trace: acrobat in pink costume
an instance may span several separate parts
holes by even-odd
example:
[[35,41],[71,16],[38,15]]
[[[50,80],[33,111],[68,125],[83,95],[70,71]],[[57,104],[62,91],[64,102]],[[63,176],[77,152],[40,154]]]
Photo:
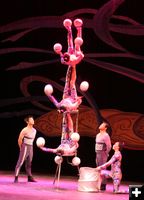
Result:
[[62,113],[63,114],[62,129],[61,145],[56,149],[51,149],[43,147],[42,146],[43,150],[55,153],[60,152],[60,149],[63,149],[63,154],[71,154],[75,152],[78,147],[79,146],[77,142],[72,141],[70,137],[72,133],[76,132],[78,130],[74,130],[72,116],[71,117],[72,114],[77,112],[79,106],[82,102],[82,97],[77,96],[77,92],[75,84],[76,80],[76,65],[81,62],[81,61],[84,57],[84,55],[81,50],[81,48],[80,48],[83,43],[82,36],[82,25],[83,23],[81,19],[78,19],[74,20],[74,26],[76,27],[77,31],[77,36],[74,41],[74,45],[73,43],[72,28],[72,21],[69,19],[65,19],[63,23],[64,26],[67,30],[67,36],[68,48],[67,52],[63,53],[62,52],[62,48],[61,44],[57,43],[54,46],[54,51],[58,54],[59,54],[61,59],[61,63],[65,65],[68,65],[67,73],[66,74],[65,85],[63,93],[63,97],[61,101],[59,102],[57,101],[53,95],[49,94],[48,97],[58,109],[58,111]]
[[[116,151],[118,152],[115,152],[111,159],[109,161],[104,164],[98,167],[101,169],[101,176],[103,176],[107,178],[110,178],[110,176],[113,180],[113,190],[114,192],[118,192],[119,190],[120,183],[122,178],[121,165],[122,155],[120,151]],[[109,166],[110,166],[111,164],[111,170],[104,170]]]

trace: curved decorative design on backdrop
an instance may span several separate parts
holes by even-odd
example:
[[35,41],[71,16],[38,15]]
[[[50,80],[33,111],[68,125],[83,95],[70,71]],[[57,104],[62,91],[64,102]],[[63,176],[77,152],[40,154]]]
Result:
[[[130,18],[123,16],[117,16],[113,15],[116,10],[125,0],[111,0],[98,9],[100,10],[86,8],[84,9],[77,10],[67,13],[62,16],[56,17],[58,16],[49,16],[33,17],[16,21],[0,27],[0,34],[12,32],[12,36],[8,36],[8,37],[0,41],[2,44],[8,41],[15,42],[20,39],[26,36],[26,34],[36,31],[39,29],[58,28],[62,28],[62,22],[66,17],[70,18],[75,18],[80,15],[84,22],[84,28],[89,28],[93,29],[98,38],[104,42],[105,44],[109,45],[115,49],[119,50],[124,52],[122,57],[128,57],[134,59],[144,60],[144,56],[136,55],[130,52],[125,48],[111,36],[110,32],[116,32],[128,35],[140,36],[144,35],[144,26]],[[103,61],[101,65],[97,60],[90,59],[91,55],[94,58],[98,58],[99,53],[95,53],[95,56],[90,53],[87,55],[85,52],[85,61],[97,67],[102,67],[106,69],[123,75],[140,82],[144,83],[144,77],[143,73],[139,73],[135,70],[130,70],[122,66],[114,65],[110,62],[108,63]],[[24,52],[38,52],[46,54],[54,54],[54,52],[40,49],[36,48],[17,47],[15,48],[6,48],[0,50],[0,54],[7,54],[19,51]],[[19,70],[28,68],[41,66],[46,64],[50,64],[59,61],[54,59],[53,60],[38,62],[28,63],[30,62],[21,62],[15,66],[8,67],[7,70]],[[113,24],[109,22],[112,18],[123,21],[129,24]],[[102,57],[119,57],[119,54],[115,53],[104,53]],[[92,15],[91,19],[87,19],[84,14]],[[13,31],[20,31],[19,33],[13,34]]]
[[[140,150],[144,150],[144,137],[143,133],[144,129],[144,115],[138,113],[124,112],[117,110],[109,109],[105,109],[100,111],[102,116],[111,124],[112,132],[111,139],[113,144],[117,141],[121,141],[125,143],[125,148],[132,149]],[[52,137],[60,136],[61,134],[61,125],[62,115],[60,114],[55,110],[52,111],[36,119],[35,125],[37,129],[38,130],[44,134],[45,136]],[[96,130],[98,125],[94,110],[88,107],[84,106],[79,109],[80,110],[79,117],[79,132],[81,136],[95,137],[96,135]]]
[[[120,74],[142,84],[144,83],[144,76],[143,69],[139,69],[134,66],[130,68],[110,62],[112,58],[118,58],[140,61],[144,62],[144,56],[130,51],[125,47],[116,39],[112,35],[112,33],[117,33],[121,35],[135,37],[141,40],[144,35],[144,25],[126,16],[116,15],[114,14],[116,10],[125,0],[111,0],[98,9],[85,8],[68,12],[61,16],[41,16],[22,19],[2,26],[0,26],[0,35],[2,35],[2,39],[0,41],[1,47],[0,52],[0,56],[14,54],[18,52],[29,53],[30,55],[34,55],[38,53],[47,57],[46,61],[42,58],[40,62],[34,60],[30,62],[23,58],[25,60],[20,60],[18,64],[13,64],[5,67],[5,61],[2,66],[9,74],[12,72],[18,73],[22,70],[34,69],[40,66],[44,68],[47,64],[49,68],[51,64],[55,64],[61,62],[53,55],[55,54],[53,50],[47,50],[39,48],[40,47],[31,48],[31,46],[21,47],[16,45],[19,40],[23,40],[27,36],[33,34],[37,34],[37,31],[42,29],[45,30],[54,28],[58,30],[63,27],[62,23],[64,19],[81,17],[84,23],[84,29],[88,29],[92,30],[101,42],[112,49],[112,52],[106,52],[100,53],[97,48],[93,50],[96,52],[85,52],[85,56],[84,61],[97,70],[97,67]],[[56,136],[60,136],[61,119],[61,115],[58,115],[57,111],[52,109],[47,98],[42,95],[37,96],[33,95],[29,88],[30,85],[36,82],[43,84],[51,83],[57,90],[61,92],[63,91],[63,87],[54,80],[40,76],[31,74],[21,79],[20,84],[21,93],[25,97],[18,97],[0,100],[0,108],[6,108],[12,105],[23,105],[28,102],[34,105],[36,109],[29,109],[0,112],[0,118],[9,118],[15,116],[21,116],[30,113],[42,116],[36,119],[36,125],[37,129],[49,137]],[[108,120],[112,127],[112,142],[119,140],[125,141],[126,148],[135,149],[144,149],[144,115],[137,113],[128,113],[117,110],[106,109],[108,110],[101,110],[100,112],[103,117]],[[96,112],[99,112],[90,96],[87,94],[83,94],[91,108],[83,106],[80,108],[79,127],[80,134],[83,136],[95,137],[97,124]],[[112,23],[113,18],[118,23]],[[107,62],[100,59],[107,58]],[[87,44],[85,44],[85,49],[87,49]],[[48,110],[50,113],[45,114]],[[7,46],[10,44],[11,47]]]
[[93,19],[95,24],[96,24],[95,29],[94,29],[96,34],[101,40],[105,42],[109,45],[113,47],[122,51],[126,51],[126,49],[116,42],[112,36],[111,36],[109,28],[109,22],[113,14],[119,5],[125,1],[123,0],[112,0],[105,4],[103,7],[99,9]]

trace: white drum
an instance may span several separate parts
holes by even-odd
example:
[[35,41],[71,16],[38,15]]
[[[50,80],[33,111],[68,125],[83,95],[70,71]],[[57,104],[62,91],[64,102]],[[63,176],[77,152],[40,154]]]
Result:
[[78,187],[78,191],[91,192],[98,192],[100,188],[101,180],[100,176],[100,172],[96,170],[96,168],[85,167],[81,167],[79,171],[80,175],[79,173]]

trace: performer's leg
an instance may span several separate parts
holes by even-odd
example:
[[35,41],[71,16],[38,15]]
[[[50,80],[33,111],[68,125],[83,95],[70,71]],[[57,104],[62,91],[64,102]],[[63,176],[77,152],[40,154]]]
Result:
[[74,66],[76,65],[72,66],[72,70],[70,83],[71,97],[73,101],[76,101],[77,99],[77,92],[75,82],[76,84],[76,66]]
[[69,140],[71,132],[72,134],[73,132],[73,123],[70,113],[65,113],[65,115],[63,116],[62,133],[61,142],[65,140]]
[[[116,192],[119,192],[119,186],[120,186],[120,183],[122,178],[122,174],[120,168],[119,169],[118,168],[116,173],[113,173],[113,177],[112,177],[113,178],[113,192],[117,193]],[[119,172],[118,171],[119,171]]]
[[15,178],[14,182],[18,182],[18,176],[21,168],[26,158],[27,152],[27,146],[24,144],[23,143],[20,151],[19,156],[15,169]]
[[71,94],[70,87],[70,83],[72,71],[72,67],[70,66],[69,65],[67,71],[66,75],[65,84],[63,94],[63,99],[64,99],[70,96],[71,95],[70,92]]
[[28,154],[25,161],[25,167],[28,178],[28,182],[36,182],[33,177],[32,174],[31,170],[33,155],[33,147],[34,146],[30,145],[28,147]]
[[[99,151],[101,152],[97,152],[96,155],[96,162],[97,166],[101,166],[103,164],[107,162],[107,153],[106,155],[105,151]],[[107,180],[104,176],[102,179],[101,186],[101,190],[106,190],[106,186]]]
[[84,55],[81,50],[81,45],[83,44],[82,33],[82,27],[83,23],[81,19],[76,19],[74,22],[74,24],[77,30],[77,36],[74,41],[75,45],[75,54],[77,58],[76,62],[74,63],[77,64],[84,58]]
[[80,19],[75,19],[74,22],[74,26],[76,27],[77,31],[77,37],[81,37],[82,39],[82,29],[83,21]]
[[74,132],[73,125],[73,121],[70,113],[67,113],[67,121],[68,131],[69,137],[68,135],[68,139],[73,132]]
[[113,192],[115,192],[115,193],[119,191],[119,187],[120,185],[121,179],[117,178],[114,178],[113,181]]
[[67,125],[66,116],[66,112],[63,113],[62,124],[62,133],[61,138],[61,142],[62,144],[65,139],[65,136],[67,132]]
[[100,190],[104,191],[105,189],[106,191],[106,181],[108,178],[112,178],[111,173],[111,171],[109,170],[101,170],[100,174],[101,178],[101,181]]
[[68,48],[68,52],[69,54],[73,54],[74,52],[73,42],[72,29],[71,30],[72,21],[70,19],[66,19],[66,21],[65,19],[63,23],[68,32],[67,33],[67,38]]
[[[74,22],[74,24],[77,30],[77,38],[81,38],[82,40],[82,27],[83,23],[81,19],[76,19]],[[75,44],[75,52],[80,51],[81,51],[80,46],[82,45],[77,44],[79,45]]]
[[33,147],[34,146],[30,145],[28,147],[28,155],[25,161],[25,169],[28,176],[32,176],[31,170],[31,166],[33,157]]

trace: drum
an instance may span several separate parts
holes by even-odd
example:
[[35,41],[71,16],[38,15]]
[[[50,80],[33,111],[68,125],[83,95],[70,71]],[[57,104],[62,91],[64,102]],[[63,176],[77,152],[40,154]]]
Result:
[[91,192],[98,192],[100,189],[101,180],[100,176],[100,172],[96,170],[96,168],[85,167],[81,167],[79,171],[78,187],[78,191]]

